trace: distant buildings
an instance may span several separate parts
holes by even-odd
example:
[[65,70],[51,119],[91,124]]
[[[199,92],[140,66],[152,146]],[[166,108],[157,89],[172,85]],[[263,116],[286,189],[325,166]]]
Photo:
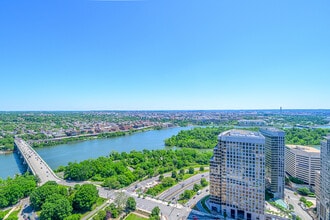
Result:
[[320,183],[317,196],[317,210],[318,220],[330,220],[330,136],[328,136],[325,141],[321,141],[321,162],[320,179]]
[[241,126],[247,126],[251,127],[249,126],[253,127],[253,126],[257,127],[262,126],[266,126],[266,122],[264,120],[260,120],[256,119],[258,120],[238,120],[238,125]]
[[281,130],[274,128],[264,128],[260,130],[261,134],[265,137],[265,170],[266,184],[266,188],[274,194],[274,198],[284,199],[285,172],[285,164],[284,160],[285,148],[285,132]]
[[243,130],[229,130],[218,135],[218,144],[214,149],[214,155],[210,161],[210,201],[211,209],[231,218],[253,220],[262,220],[265,218],[264,214],[265,192],[265,157],[264,150],[265,138],[258,132],[254,132]]
[[311,186],[311,185],[315,185],[315,179],[316,171],[320,170],[320,150],[310,147],[297,145],[286,145],[285,159],[286,163],[285,164],[285,169],[288,174],[293,177],[298,178],[303,181],[307,184]]

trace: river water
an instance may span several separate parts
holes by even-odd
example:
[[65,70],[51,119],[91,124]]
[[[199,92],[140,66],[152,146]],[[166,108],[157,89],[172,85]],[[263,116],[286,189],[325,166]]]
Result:
[[[166,129],[148,131],[125,136],[118,137],[107,139],[102,139],[90,140],[54,146],[53,147],[37,148],[36,150],[52,169],[56,169],[61,165],[67,165],[69,162],[80,161],[92,158],[96,158],[102,156],[107,156],[111,151],[124,152],[129,152],[133,150],[139,151],[145,149],[151,150],[152,149],[160,149],[164,148],[164,141],[165,139],[177,134],[179,131],[191,129],[193,127],[175,127]],[[0,178],[7,178],[8,176],[12,177],[16,174],[21,173],[24,169],[18,156],[15,154],[0,155]]]

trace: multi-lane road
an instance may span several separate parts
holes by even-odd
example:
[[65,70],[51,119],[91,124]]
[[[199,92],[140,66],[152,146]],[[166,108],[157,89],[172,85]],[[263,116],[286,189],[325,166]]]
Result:
[[181,182],[167,190],[158,196],[159,199],[167,201],[176,201],[179,199],[180,193],[181,195],[184,191],[189,189],[189,190],[193,189],[194,184],[200,184],[201,177],[202,178],[206,178],[206,180],[209,180],[209,172],[204,173],[195,175],[190,178],[186,179],[186,180]]
[[25,162],[26,162],[33,173],[35,175],[39,178],[39,184],[41,185],[47,182],[48,181],[54,181],[59,182],[61,179],[57,177],[55,173],[53,171],[48,165],[31,146],[27,144],[24,140],[17,138],[16,137],[15,142],[15,143],[19,151],[22,155],[24,158]]

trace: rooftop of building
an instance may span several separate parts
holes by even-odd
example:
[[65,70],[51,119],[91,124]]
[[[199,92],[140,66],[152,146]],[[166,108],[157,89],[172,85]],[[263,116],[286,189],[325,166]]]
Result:
[[291,149],[308,153],[320,153],[320,150],[313,147],[306,146],[300,145],[285,145]]
[[285,132],[284,131],[274,127],[267,127],[263,128],[260,128],[260,132],[263,134],[267,134],[266,133],[269,135],[281,136],[285,136]]
[[232,129],[233,130],[229,130],[221,133],[219,136],[225,136],[242,137],[264,137],[261,134],[261,133],[253,131],[246,130]]
[[266,122],[264,120],[260,119],[242,119],[237,121],[241,122]]

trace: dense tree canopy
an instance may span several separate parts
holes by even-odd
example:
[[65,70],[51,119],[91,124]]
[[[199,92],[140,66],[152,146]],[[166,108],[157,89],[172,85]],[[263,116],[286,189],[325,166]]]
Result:
[[207,149],[214,148],[217,143],[217,136],[222,132],[231,128],[226,127],[206,127],[204,128],[198,127],[191,130],[184,130],[180,131],[177,135],[172,136],[172,137],[165,140],[165,145],[168,146],[173,146],[186,148],[190,148]]
[[155,220],[159,220],[160,218],[160,208],[157,206],[153,208],[152,211],[150,215],[150,219]]
[[[166,146],[171,146],[193,148],[197,148],[201,149],[208,148],[213,148],[217,143],[217,136],[222,132],[231,128],[225,127],[208,127],[202,128],[198,127],[191,130],[185,130],[181,131],[176,135],[172,136],[172,137],[165,140]],[[295,128],[291,128],[289,129],[283,129],[286,133],[286,144],[311,145],[320,145],[320,141],[324,138],[323,137],[330,133],[330,129],[323,129],[319,128],[315,129]],[[248,128],[252,130],[256,130],[258,128]]]
[[60,194],[53,194],[48,197],[46,201],[42,206],[42,211],[40,215],[40,219],[43,220],[53,219],[54,220],[61,220],[67,217],[71,214],[72,210],[72,208],[71,204],[68,199],[64,196]]
[[2,208],[15,204],[21,199],[30,195],[30,194],[36,187],[36,180],[34,176],[27,174],[25,174],[21,176],[18,175],[14,178],[9,178],[5,180],[0,180],[0,208]]
[[97,179],[99,181],[104,181],[103,185],[113,189],[117,189],[126,186],[139,179],[141,179],[147,176],[154,176],[192,165],[207,165],[212,154],[212,152],[201,152],[197,150],[191,149],[165,150],[153,150],[133,151],[129,153],[124,152],[120,153],[114,152],[109,155],[109,157],[102,157],[95,159],[86,160],[79,163],[70,163],[64,170],[64,175],[66,179],[79,180]]
[[98,191],[94,185],[90,184],[85,184],[81,186],[80,186],[74,196],[73,201],[73,206],[75,210],[80,211],[86,211],[91,210],[91,209],[93,205],[96,201],[98,197]]
[[330,133],[330,129],[319,129],[321,128],[315,129],[307,129],[294,128],[290,129],[285,129],[286,135],[286,144],[290,144],[307,145],[320,145],[320,143],[324,136],[326,136]]
[[130,212],[136,210],[136,202],[134,198],[133,197],[129,197],[126,202],[126,210]]
[[58,185],[57,183],[53,181],[49,181],[42,186],[38,188],[37,188],[31,193],[30,197],[31,205],[35,208],[33,209],[39,210],[41,209],[43,204],[47,201],[47,199],[57,194],[60,195],[65,196],[68,194],[67,190],[68,189],[63,186]]
[[91,184],[77,185],[74,188],[62,186],[53,181],[49,181],[40,187],[35,189],[30,196],[31,205],[38,211],[40,210],[40,219],[53,219],[57,220],[64,219],[80,219],[80,215],[76,214],[72,215],[72,212],[77,213],[83,213],[89,210],[96,201],[98,197],[98,192],[95,186]]

